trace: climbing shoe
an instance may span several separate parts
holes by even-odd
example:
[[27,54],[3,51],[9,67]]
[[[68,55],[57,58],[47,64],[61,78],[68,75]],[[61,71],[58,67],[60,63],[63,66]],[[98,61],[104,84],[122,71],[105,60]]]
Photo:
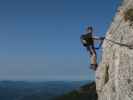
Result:
[[90,69],[93,69],[95,72],[98,66],[97,64],[91,64]]

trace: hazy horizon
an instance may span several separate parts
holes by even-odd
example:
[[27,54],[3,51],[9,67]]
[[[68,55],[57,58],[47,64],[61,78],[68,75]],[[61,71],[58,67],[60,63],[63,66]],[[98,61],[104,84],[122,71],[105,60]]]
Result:
[[35,78],[27,77],[22,77],[18,76],[20,77],[13,76],[9,78],[7,77],[3,77],[1,78],[0,76],[0,81],[88,81],[86,80],[91,81],[93,81],[93,77],[91,80],[88,76],[81,78],[75,76],[71,76],[71,79],[69,75],[69,77],[67,76],[61,76],[63,77],[58,76],[54,77],[56,76],[50,77],[49,77],[37,76],[39,77],[35,76],[36,77],[32,76],[33,77]]

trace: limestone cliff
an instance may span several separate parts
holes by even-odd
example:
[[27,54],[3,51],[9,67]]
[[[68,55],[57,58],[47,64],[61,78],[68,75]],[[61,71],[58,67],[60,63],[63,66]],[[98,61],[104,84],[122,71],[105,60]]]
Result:
[[98,99],[101,100],[133,100],[133,9],[133,0],[123,0],[122,3],[118,9],[118,10],[106,34],[106,38],[104,41],[102,48],[103,50],[102,55],[102,59],[96,72],[96,87],[98,94]]

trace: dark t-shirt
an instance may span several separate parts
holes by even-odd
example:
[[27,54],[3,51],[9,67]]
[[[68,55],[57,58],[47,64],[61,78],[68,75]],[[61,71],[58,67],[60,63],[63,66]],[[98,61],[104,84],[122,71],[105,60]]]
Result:
[[81,40],[85,40],[86,42],[87,43],[82,45],[86,46],[93,45],[94,43],[93,42],[92,33],[89,33],[81,35]]

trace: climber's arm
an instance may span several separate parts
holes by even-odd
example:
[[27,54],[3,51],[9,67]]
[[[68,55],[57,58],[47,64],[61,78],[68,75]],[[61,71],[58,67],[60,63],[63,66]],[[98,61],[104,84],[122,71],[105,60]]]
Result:
[[105,38],[106,37],[102,37],[94,36],[93,39],[95,40],[99,40],[100,41],[99,46],[94,49],[100,49],[100,48],[102,45]]
[[94,41],[95,40],[100,40],[102,41],[106,38],[105,37],[93,36]]
[[100,40],[100,37],[98,36],[93,36],[93,39],[98,40]]
[[81,35],[80,39],[82,44],[83,44],[85,47],[87,43],[85,39],[84,40],[84,35]]

